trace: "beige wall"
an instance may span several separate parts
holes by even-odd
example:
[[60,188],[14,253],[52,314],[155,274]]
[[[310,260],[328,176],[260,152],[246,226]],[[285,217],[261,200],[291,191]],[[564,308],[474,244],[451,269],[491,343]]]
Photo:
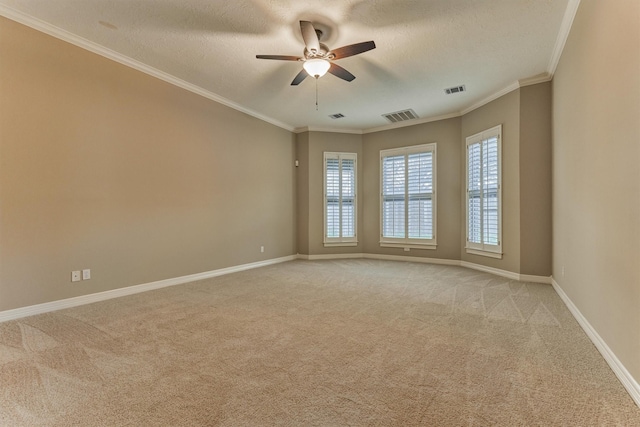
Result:
[[[460,118],[362,135],[326,132],[305,132],[297,135],[297,151],[300,162],[298,169],[298,253],[309,255],[363,253],[452,259],[460,259],[460,249],[458,243],[460,239],[459,221],[460,209],[458,196],[460,189],[460,145]],[[380,167],[379,152],[383,149],[423,144],[437,141],[438,233],[438,250],[412,250],[408,252],[395,248],[383,248],[379,246],[379,199]],[[358,154],[358,245],[351,247],[323,247],[323,155],[324,151],[353,152]]]
[[498,259],[469,254],[465,251],[466,238],[465,195],[463,190],[460,194],[461,207],[461,260],[520,274],[546,277],[551,276],[551,83],[547,82],[519,88],[463,116],[462,127],[461,182],[465,185],[466,174],[465,170],[466,138],[497,125],[502,125],[502,200],[503,228],[502,232],[503,258]]
[[[520,90],[517,89],[463,116],[461,124],[462,132],[461,138],[460,179],[464,184],[466,178],[465,163],[467,137],[501,124],[502,130],[502,239],[503,259],[495,259],[466,253],[465,247],[466,243],[466,215],[464,209],[461,213],[459,223],[461,231],[459,240],[461,247],[461,260],[513,272],[520,273],[520,151]],[[458,199],[463,209],[466,202],[466,183],[458,194]]]
[[[2,310],[299,253],[309,255],[363,253],[463,260],[518,273],[549,275],[549,165],[549,84],[543,84],[517,90],[461,117],[362,135],[326,132],[291,133],[3,18],[0,22],[1,35],[0,160],[0,289]],[[379,150],[437,142],[437,251],[379,247]],[[502,123],[503,127],[504,257],[501,261],[464,253],[464,137]],[[325,150],[358,153],[358,246],[324,248],[323,243],[323,157]],[[69,283],[70,271],[91,267],[93,276],[90,282]],[[521,188],[533,196],[523,199]]]
[[520,88],[520,158],[519,162],[520,184],[520,274],[543,276],[551,276],[551,113],[551,83],[549,82]]
[[[360,135],[323,132],[305,132],[297,135],[297,147],[300,164],[298,171],[298,252],[309,255],[359,253],[418,257],[466,261],[515,273],[548,277],[551,273],[551,83],[542,83],[515,90],[461,117]],[[437,250],[411,249],[408,253],[401,248],[384,248],[379,246],[380,224],[379,198],[380,190],[380,150],[421,144],[437,142]],[[503,125],[503,259],[497,259],[468,254],[464,251],[465,239],[465,200],[464,196],[465,164],[465,138],[499,124]],[[322,189],[322,155],[324,151],[338,151],[357,152],[359,157],[359,174],[358,220],[359,246],[344,248],[324,248],[322,244],[323,220]]]
[[[362,199],[364,214],[364,253],[404,256],[435,258],[456,260],[460,258],[460,222],[461,208],[459,197],[461,191],[460,182],[460,117],[363,135],[364,195]],[[412,249],[407,253],[401,248],[379,247],[380,229],[380,150],[430,143],[437,142],[437,231],[437,250]]]
[[298,167],[296,167],[296,176],[297,198],[296,202],[297,208],[297,253],[302,254],[309,255],[309,184],[309,132],[304,132],[296,135],[296,158],[298,161]]
[[[306,236],[306,241],[299,237],[298,241],[304,245],[298,248],[299,253],[307,255],[362,253],[362,234],[363,211],[362,206],[363,171],[366,167],[362,160],[362,135],[327,132],[306,132],[298,135],[298,153],[302,163],[299,168],[299,186],[306,188],[306,194],[301,194],[302,198],[298,203],[305,205],[299,208],[300,215],[304,215],[299,232]],[[345,247],[324,247],[323,241],[324,227],[324,206],[323,202],[324,180],[323,152],[344,152],[357,154],[357,205],[357,225],[358,245]]]
[[[75,296],[295,254],[294,138],[291,133],[6,19],[0,18],[0,231],[0,311]],[[91,268],[92,280],[71,284],[70,271]]]
[[604,1],[582,0],[553,80],[553,277],[634,378],[640,382],[640,168],[640,11],[640,2],[633,0]]

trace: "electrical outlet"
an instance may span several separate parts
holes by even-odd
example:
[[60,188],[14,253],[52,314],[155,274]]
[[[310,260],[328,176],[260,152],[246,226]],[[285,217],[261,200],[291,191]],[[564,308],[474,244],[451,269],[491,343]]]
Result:
[[409,252],[410,250],[410,248],[406,247],[404,249],[405,252]]
[[81,272],[79,271],[72,271],[71,274],[71,280],[72,282],[76,282],[81,280]]
[[91,277],[91,270],[89,269],[85,269],[83,270],[82,271],[82,280],[89,280]]
[[261,246],[260,249],[261,253],[264,253],[264,246]]

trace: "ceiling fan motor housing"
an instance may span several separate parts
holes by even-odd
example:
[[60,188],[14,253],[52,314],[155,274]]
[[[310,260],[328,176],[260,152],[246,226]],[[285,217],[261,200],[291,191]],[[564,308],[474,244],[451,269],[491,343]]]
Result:
[[319,47],[320,47],[319,51],[314,53],[310,51],[305,47],[303,55],[305,59],[311,59],[315,58],[324,59],[332,59],[331,56],[333,55],[329,55],[329,49],[325,44],[321,43],[319,43]]

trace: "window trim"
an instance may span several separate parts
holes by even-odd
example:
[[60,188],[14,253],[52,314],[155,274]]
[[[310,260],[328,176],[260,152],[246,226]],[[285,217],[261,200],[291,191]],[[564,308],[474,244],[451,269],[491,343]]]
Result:
[[[357,218],[358,216],[358,194],[357,153],[339,152],[324,152],[323,155],[323,245],[326,247],[337,247],[358,246],[358,234],[357,230],[358,224]],[[341,165],[343,159],[352,159],[354,162],[354,195],[353,199],[354,221],[354,237],[328,237],[327,232],[327,159],[338,159]]]
[[[386,247],[410,249],[426,249],[433,250],[437,249],[437,142],[390,149],[380,150],[380,183],[379,215],[380,217],[380,239],[379,243],[380,247]],[[431,239],[419,239],[407,237],[403,238],[398,238],[384,237],[383,232],[384,228],[383,203],[384,205],[383,182],[383,159],[386,157],[401,156],[405,156],[405,163],[408,155],[420,153],[431,152],[432,154],[432,225],[433,235]],[[406,229],[408,211],[405,209],[405,227]],[[405,179],[405,196],[407,183]]]
[[[502,183],[502,124],[470,136],[466,138],[465,151],[465,186],[466,190],[465,197],[465,236],[466,242],[465,247],[466,253],[493,258],[501,259],[503,255],[503,215],[502,208],[503,204]],[[498,243],[497,245],[469,242],[469,197],[470,193],[469,186],[469,146],[489,140],[494,137],[497,137],[497,143],[498,159],[497,163],[498,175]]]

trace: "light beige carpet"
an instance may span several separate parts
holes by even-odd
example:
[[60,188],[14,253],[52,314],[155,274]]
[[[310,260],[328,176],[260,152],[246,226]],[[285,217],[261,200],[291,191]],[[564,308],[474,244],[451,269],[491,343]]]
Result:
[[369,426],[560,426],[640,426],[640,412],[550,285],[520,283],[463,268],[399,262],[363,260],[295,261],[0,324],[0,426],[58,425],[63,426]]

